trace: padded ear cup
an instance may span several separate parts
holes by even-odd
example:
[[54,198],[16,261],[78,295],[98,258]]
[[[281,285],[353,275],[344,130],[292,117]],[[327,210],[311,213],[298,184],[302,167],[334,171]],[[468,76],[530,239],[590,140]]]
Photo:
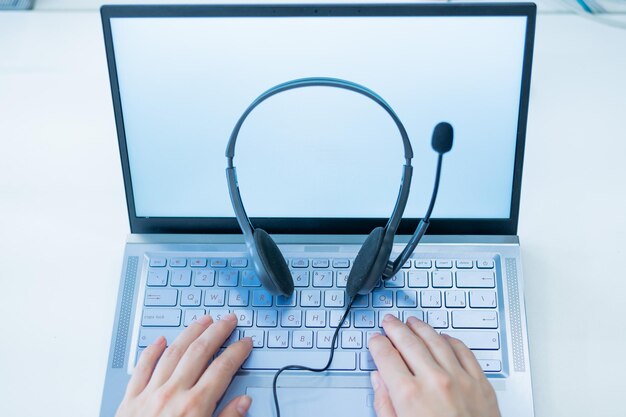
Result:
[[[276,295],[281,294],[289,297],[294,292],[294,285],[291,273],[281,252],[269,234],[262,229],[256,228],[253,233],[254,240],[257,258],[254,263],[257,265],[257,272],[262,283],[269,292]],[[262,266],[264,270],[260,270],[258,266]],[[259,261],[261,265],[258,265]]]
[[363,244],[356,257],[352,268],[348,277],[346,290],[349,300],[363,289],[367,288],[367,293],[376,285],[376,281],[379,277],[371,274],[383,241],[384,233],[384,228],[378,227],[372,231]]

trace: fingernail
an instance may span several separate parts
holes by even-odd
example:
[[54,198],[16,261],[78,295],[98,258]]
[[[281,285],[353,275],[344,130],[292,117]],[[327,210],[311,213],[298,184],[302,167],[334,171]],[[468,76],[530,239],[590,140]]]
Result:
[[196,322],[201,325],[209,325],[212,321],[212,319],[210,315],[205,315],[201,317],[196,321]]
[[224,317],[225,320],[234,321],[236,322],[237,320],[237,318],[235,314],[234,313],[230,313]]
[[388,313],[388,314],[385,315],[383,319],[384,322],[390,322],[398,319],[393,315]]
[[419,322],[420,320],[417,318],[413,316],[410,316],[407,320],[407,324],[415,324]]
[[369,337],[370,340],[377,337],[381,336],[381,333],[377,332],[373,332],[375,333],[372,333]]
[[153,343],[153,345],[155,345],[159,346],[164,344],[165,342],[165,337],[163,336],[159,336]]
[[252,400],[250,396],[244,395],[239,400],[236,407],[237,411],[241,416],[245,416],[245,415],[250,407]]
[[371,384],[373,389],[376,390],[377,390],[380,385],[380,378],[379,376],[378,371],[373,371],[370,376],[371,376]]

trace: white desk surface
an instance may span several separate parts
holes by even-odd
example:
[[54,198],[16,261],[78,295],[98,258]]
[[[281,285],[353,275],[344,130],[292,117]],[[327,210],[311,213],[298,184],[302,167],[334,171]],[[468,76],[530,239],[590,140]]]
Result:
[[[98,12],[22,12],[0,14],[0,416],[98,416],[113,320],[124,241],[129,230],[100,22]],[[572,15],[540,15],[538,21],[519,230],[522,247],[536,416],[625,416],[626,330],[626,148],[626,31],[603,26]]]

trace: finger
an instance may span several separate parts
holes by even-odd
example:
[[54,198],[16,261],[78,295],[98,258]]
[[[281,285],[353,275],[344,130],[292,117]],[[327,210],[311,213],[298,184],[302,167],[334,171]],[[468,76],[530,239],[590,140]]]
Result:
[[469,348],[461,341],[448,335],[444,335],[445,340],[449,343],[458,360],[465,371],[471,376],[477,379],[481,379],[485,378],[482,370],[476,358]]
[[149,383],[149,387],[155,388],[161,386],[169,379],[180,360],[191,343],[199,337],[213,322],[212,318],[208,315],[202,317],[194,322],[177,337],[174,342],[170,344],[161,357],[154,371],[154,373]]
[[237,317],[233,314],[228,314],[221,320],[210,326],[196,339],[191,343],[178,364],[171,377],[171,381],[175,384],[185,388],[189,388],[196,384],[200,376],[204,372],[212,358],[234,330],[237,324]]
[[382,323],[386,334],[398,351],[407,365],[414,375],[426,376],[434,370],[439,370],[440,368],[422,339],[421,339],[408,327],[393,315],[387,314],[384,318]]
[[242,395],[233,399],[229,403],[221,412],[218,417],[244,417],[248,411],[250,407],[252,401],[251,397],[246,395]]
[[152,375],[156,364],[166,347],[166,341],[164,337],[160,336],[142,352],[138,362],[135,367],[131,378],[128,384],[126,392],[126,397],[133,397],[141,393],[147,385]]
[[450,373],[454,374],[462,370],[461,366],[451,347],[440,334],[436,332],[433,328],[424,322],[414,317],[409,317],[407,324],[415,334],[421,338],[429,350],[432,356],[441,367]]
[[380,374],[386,385],[392,392],[405,383],[408,379],[412,379],[413,375],[410,371],[399,353],[388,338],[375,332],[369,340],[369,350]]
[[239,369],[252,350],[252,339],[247,337],[231,345],[218,356],[215,359],[200,378],[194,388],[202,392],[201,398],[205,398],[208,406],[216,404],[228,387],[234,375]]
[[375,396],[374,403],[374,407],[377,417],[397,417],[391,401],[388,390],[377,370],[371,373],[371,381]]

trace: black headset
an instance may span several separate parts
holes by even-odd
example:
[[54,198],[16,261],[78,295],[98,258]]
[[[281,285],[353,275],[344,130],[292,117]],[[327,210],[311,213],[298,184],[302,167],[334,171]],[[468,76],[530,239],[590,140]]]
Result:
[[376,227],[365,240],[355,259],[348,277],[346,289],[349,301],[359,294],[368,294],[377,284],[380,278],[387,279],[396,274],[412,253],[427,229],[436,198],[440,177],[442,156],[452,148],[453,129],[450,124],[443,122],[436,126],[433,133],[432,146],[439,155],[434,189],[426,216],[422,219],[416,231],[403,251],[394,261],[389,260],[396,232],[403,215],[409,195],[413,169],[411,162],[413,152],[407,132],[399,118],[388,103],[376,93],[361,85],[343,79],[314,77],[298,79],[276,85],[258,96],[246,109],[237,122],[230,136],[226,151],[227,163],[226,173],[230,197],[236,217],[241,229],[256,272],[263,286],[272,294],[290,296],[294,290],[293,278],[284,257],[276,244],[265,230],[253,227],[243,205],[237,181],[236,169],[233,163],[236,141],[240,130],[245,120],[255,107],[272,96],[285,91],[299,88],[320,86],[338,88],[352,91],[368,97],[382,107],[394,121],[400,133],[403,142],[405,163],[403,169],[399,193],[393,212],[385,227]]

